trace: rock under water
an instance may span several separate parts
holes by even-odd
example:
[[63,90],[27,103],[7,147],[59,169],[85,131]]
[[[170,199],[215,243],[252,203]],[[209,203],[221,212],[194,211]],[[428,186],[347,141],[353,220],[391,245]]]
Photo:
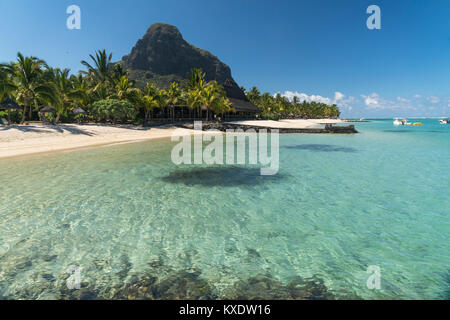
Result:
[[67,274],[63,275],[58,279],[52,277],[51,281],[44,281],[32,286],[16,290],[12,296],[0,296],[0,299],[38,299],[45,298],[67,300],[200,300],[291,300],[318,299],[336,299],[335,295],[327,289],[322,280],[317,278],[305,279],[298,277],[285,284],[269,275],[259,275],[238,281],[232,285],[220,292],[206,279],[202,277],[200,271],[183,270],[170,272],[165,278],[159,278],[149,273],[131,277],[128,281],[120,285],[92,285],[88,282],[82,282],[80,289],[69,289],[66,284]]

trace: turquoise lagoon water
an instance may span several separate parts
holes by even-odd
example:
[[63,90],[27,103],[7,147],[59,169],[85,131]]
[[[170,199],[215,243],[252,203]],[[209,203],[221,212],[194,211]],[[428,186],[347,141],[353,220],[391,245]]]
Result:
[[[82,283],[100,297],[113,297],[120,286],[149,275],[161,281],[177,271],[179,276],[194,273],[205,283],[216,298],[229,297],[230,288],[262,275],[284,285],[296,278],[317,279],[337,298],[357,297],[367,299],[450,299],[450,127],[429,119],[420,127],[394,127],[391,120],[355,124],[360,135],[315,135],[289,134],[280,136],[280,170],[276,176],[260,176],[257,168],[246,166],[176,166],[169,160],[173,144],[169,139],[59,153],[0,160],[0,298],[59,299],[71,266],[79,266]],[[369,290],[366,284],[369,265],[379,266],[381,273],[381,290]]]

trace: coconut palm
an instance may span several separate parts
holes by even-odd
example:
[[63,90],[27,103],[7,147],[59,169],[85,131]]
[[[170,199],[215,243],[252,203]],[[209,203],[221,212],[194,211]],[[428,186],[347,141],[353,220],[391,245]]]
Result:
[[201,90],[197,89],[192,89],[187,91],[185,99],[186,104],[190,110],[191,111],[189,112],[194,111],[194,119],[195,117],[195,111],[203,105],[203,98],[201,92]]
[[156,98],[158,104],[158,108],[164,111],[164,114],[166,114],[166,109],[169,103],[167,92],[165,89],[160,89],[162,90],[159,90],[155,98]]
[[181,102],[182,98],[182,94],[180,89],[178,83],[174,82],[172,82],[168,90],[166,90],[167,102],[170,107],[171,107],[172,117],[172,122],[174,122],[175,112],[175,105],[176,105]]
[[137,105],[138,105],[144,109],[144,118],[143,125],[145,126],[149,120],[150,116],[155,108],[159,107],[158,90],[154,84],[150,85],[148,82],[145,89],[143,90],[139,90],[139,93],[137,97],[138,98]]
[[114,84],[116,84],[121,81],[122,77],[124,76],[128,77],[128,71],[123,68],[123,64],[121,63],[117,63],[112,67],[111,74],[111,79]]
[[249,100],[250,101],[255,104],[257,104],[259,103],[261,98],[261,94],[257,87],[253,86],[250,91],[248,91],[246,95]]
[[73,75],[71,77],[72,85],[73,89],[77,92],[77,97],[75,98],[78,106],[85,107],[89,105],[93,100],[90,94],[90,91],[87,79],[88,78],[84,77],[80,72],[77,76]]
[[113,98],[117,98],[119,100],[127,100],[130,102],[134,102],[137,92],[135,87],[134,89],[134,82],[133,80],[129,80],[127,76],[126,75],[122,75],[119,81],[116,83],[115,88],[115,92],[112,96]]
[[13,93],[13,91],[17,89],[17,87],[14,83],[13,78],[14,73],[12,68],[11,68],[7,65],[1,65],[0,63],[0,103]]
[[205,78],[206,74],[201,70],[203,69],[192,69],[190,73],[188,74],[187,78],[184,83],[187,88],[191,90],[196,89],[202,89],[206,85],[206,81]]
[[62,113],[66,111],[71,107],[75,107],[76,103],[83,98],[83,95],[74,87],[74,83],[69,76],[70,69],[61,70],[58,68],[48,68],[45,73],[45,77],[54,88],[54,94],[49,102],[53,104],[56,110],[56,123],[59,123]]
[[17,92],[16,99],[22,103],[24,107],[21,123],[25,123],[27,107],[29,109],[29,113],[31,118],[32,107],[38,107],[40,101],[52,100],[54,93],[54,88],[50,85],[47,84],[43,78],[43,69],[46,65],[45,61],[32,56],[30,57],[25,57],[19,52],[17,55],[18,58],[16,62],[9,65],[3,65],[2,68],[6,68],[10,70],[9,72],[13,72],[17,88]]
[[223,87],[216,82],[218,81],[210,81],[204,88],[201,92],[202,100],[203,100],[203,104],[206,108],[207,113],[206,114],[206,120],[209,121],[209,116],[210,110],[217,114],[225,112],[229,110],[230,103],[225,94]]
[[113,76],[113,64],[111,63],[112,57],[112,52],[108,55],[105,50],[98,50],[95,54],[95,58],[93,55],[89,55],[93,63],[93,65],[84,60],[80,61],[89,71],[80,71],[89,77],[92,82],[93,90],[95,92],[100,91],[99,95],[104,99],[108,94],[107,92],[110,88]]

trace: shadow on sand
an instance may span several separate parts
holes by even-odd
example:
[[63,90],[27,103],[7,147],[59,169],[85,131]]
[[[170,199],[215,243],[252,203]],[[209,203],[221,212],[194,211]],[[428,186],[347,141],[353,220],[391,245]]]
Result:
[[163,129],[167,128],[171,128],[174,126],[172,124],[156,125],[150,125],[145,127],[141,126],[129,125],[125,124],[121,125],[101,124],[89,124],[79,125],[62,124],[58,125],[22,125],[0,126],[0,132],[9,130],[14,129],[27,133],[36,133],[51,134],[55,132],[60,133],[64,133],[68,132],[75,135],[82,135],[93,136],[96,134],[87,130],[91,126],[111,127],[136,131],[147,131],[151,130],[155,128]]
[[94,134],[78,127],[63,125],[58,126],[56,125],[39,125],[41,126],[28,125],[24,126],[20,125],[13,125],[11,126],[0,127],[0,131],[5,131],[9,130],[14,129],[27,133],[27,132],[32,133],[39,133],[50,134],[56,132],[60,133],[69,132],[76,135],[84,135],[93,136]]

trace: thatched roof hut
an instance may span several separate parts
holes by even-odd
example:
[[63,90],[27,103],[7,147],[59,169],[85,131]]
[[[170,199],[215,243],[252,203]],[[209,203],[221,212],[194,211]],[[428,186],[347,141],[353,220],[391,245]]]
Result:
[[73,111],[72,109],[72,114],[77,115],[82,114],[86,114],[87,112],[83,109],[80,107],[76,107]]
[[47,106],[40,109],[41,114],[42,113],[55,113],[56,111],[56,109],[52,106]]
[[226,80],[222,85],[223,86],[227,96],[231,103],[231,107],[237,111],[235,112],[256,113],[260,113],[261,111],[260,109],[248,100],[245,94],[241,88],[239,88],[237,84],[230,80]]
[[15,102],[11,99],[9,98],[7,99],[1,103],[0,104],[0,109],[15,110],[22,110],[23,108],[24,107],[20,106]]

